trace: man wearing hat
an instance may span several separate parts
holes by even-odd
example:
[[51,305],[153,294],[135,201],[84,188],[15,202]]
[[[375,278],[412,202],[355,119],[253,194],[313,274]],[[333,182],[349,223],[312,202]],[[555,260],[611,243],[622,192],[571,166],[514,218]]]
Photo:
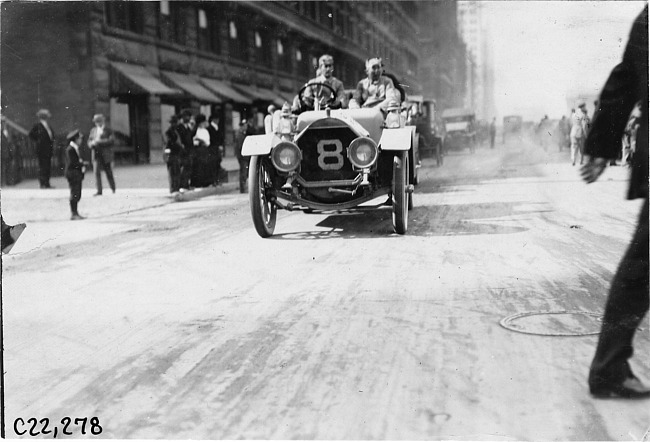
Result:
[[192,117],[192,111],[189,109],[184,109],[181,113],[181,120],[177,126],[177,130],[183,148],[181,152],[181,172],[180,185],[181,189],[189,189],[191,184],[191,175],[193,166],[194,154],[193,139],[194,133],[194,129],[191,123]]
[[91,149],[97,192],[93,196],[98,196],[102,195],[103,185],[102,187],[101,169],[105,171],[107,179],[112,190],[115,194],[116,188],[112,170],[113,152],[112,148],[114,144],[114,138],[112,130],[105,125],[105,118],[103,114],[97,114],[93,116],[93,122],[96,126],[91,129],[88,140],[88,145]]
[[80,150],[83,139],[83,134],[78,130],[74,130],[67,135],[68,145],[65,152],[65,176],[68,181],[70,192],[70,198],[71,220],[78,220],[85,219],[78,212],[78,203],[81,199],[82,187],[82,183],[85,171],[85,163],[82,159]]
[[571,147],[571,157],[572,165],[575,165],[577,153],[579,153],[580,157],[580,164],[583,164],[584,150],[584,144],[587,132],[588,119],[587,115],[586,104],[581,102],[572,117],[572,124],[570,133]]
[[357,108],[365,108],[378,106],[385,113],[391,100],[399,100],[399,93],[396,89],[393,82],[390,78],[383,76],[383,67],[381,58],[371,58],[366,61],[366,69],[367,77],[359,81],[348,106],[352,109]]
[[48,122],[51,116],[50,112],[46,109],[40,109],[36,114],[39,120],[33,127],[29,133],[30,139],[35,143],[37,152],[39,167],[39,181],[41,189],[48,189],[54,187],[50,185],[51,169],[51,162],[53,154],[54,142],[55,136]]
[[181,155],[183,148],[179,135],[177,131],[178,119],[178,115],[172,115],[169,120],[170,125],[165,134],[165,147],[164,156],[166,160],[169,177],[170,189],[170,193],[179,192],[181,187]]

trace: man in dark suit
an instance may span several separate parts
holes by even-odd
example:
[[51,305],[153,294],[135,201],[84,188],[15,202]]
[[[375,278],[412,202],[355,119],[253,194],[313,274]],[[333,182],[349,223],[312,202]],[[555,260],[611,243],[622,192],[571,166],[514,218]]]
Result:
[[189,189],[191,184],[190,180],[192,172],[193,162],[193,153],[194,148],[193,143],[194,129],[191,124],[192,112],[188,109],[184,109],[181,113],[181,121],[177,127],[177,132],[180,138],[183,148],[181,152],[181,175],[180,182],[181,192],[185,189]]
[[210,168],[212,172],[212,185],[220,185],[220,179],[221,163],[223,155],[224,141],[223,131],[219,128],[219,118],[212,114],[209,119],[209,124],[207,128],[210,136],[209,156],[210,160]]
[[649,308],[648,193],[648,5],[634,22],[622,62],[613,69],[601,93],[599,105],[585,143],[585,152],[590,158],[581,171],[583,179],[589,183],[596,181],[610,160],[617,157],[628,118],[636,103],[641,102],[640,128],[637,135],[637,150],[632,161],[630,182],[627,195],[628,199],[644,198],[644,203],[635,233],[613,279],[606,304],[599,341],[591,366],[588,380],[591,393],[596,397],[650,398],[650,388],[642,383],[633,373],[628,361],[633,353],[633,340],[635,332]]
[[164,157],[167,164],[170,187],[170,193],[174,193],[179,191],[181,187],[181,155],[183,148],[177,129],[178,123],[178,115],[171,115],[169,122],[170,126],[165,133],[165,144]]
[[104,170],[113,193],[116,191],[116,187],[112,169],[114,137],[112,130],[105,124],[105,118],[103,114],[96,114],[93,118],[93,122],[96,126],[91,129],[88,140],[88,145],[92,150],[92,157],[97,193],[93,196],[98,196],[102,195],[103,186],[102,185],[101,171]]
[[48,121],[51,117],[50,112],[46,109],[41,109],[36,114],[39,120],[33,127],[29,133],[30,139],[35,143],[37,152],[39,167],[39,181],[41,189],[47,189],[54,187],[50,185],[51,169],[51,162],[53,154],[55,134],[50,126]]
[[74,130],[67,135],[68,145],[65,152],[65,176],[68,181],[70,192],[70,198],[71,220],[78,220],[85,219],[78,212],[78,203],[81,199],[82,187],[82,183],[85,171],[85,164],[82,159],[80,150],[83,140],[83,134],[78,130]]

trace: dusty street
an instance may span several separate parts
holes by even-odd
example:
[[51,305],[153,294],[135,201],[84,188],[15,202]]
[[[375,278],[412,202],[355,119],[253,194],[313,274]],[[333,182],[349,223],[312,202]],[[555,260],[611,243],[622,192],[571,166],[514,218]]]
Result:
[[[275,237],[259,239],[250,220],[247,195],[231,193],[75,223],[32,222],[25,234],[54,228],[79,229],[75,240],[46,242],[33,249],[27,235],[2,262],[6,433],[15,438],[15,419],[48,418],[55,424],[65,417],[99,417],[102,438],[293,439],[642,440],[649,426],[648,401],[593,400],[585,383],[608,286],[636,223],[640,202],[624,200],[628,169],[610,167],[599,182],[586,186],[564,152],[548,151],[527,143],[511,143],[502,147],[449,153],[442,168],[425,158],[406,236],[392,234],[390,209],[343,214],[279,212]],[[635,371],[646,380],[650,375],[650,338],[646,321],[636,340]],[[530,313],[513,319],[510,330],[500,324],[505,317]]]

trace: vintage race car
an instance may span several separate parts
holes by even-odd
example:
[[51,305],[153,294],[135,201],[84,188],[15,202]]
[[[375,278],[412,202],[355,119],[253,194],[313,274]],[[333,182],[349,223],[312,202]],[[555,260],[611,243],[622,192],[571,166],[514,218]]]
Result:
[[[389,111],[385,119],[379,108],[345,109],[332,110],[326,105],[333,101],[333,90],[321,111],[319,101],[314,102],[315,109],[303,112],[297,118],[286,110],[274,113],[273,133],[247,136],[244,142],[241,155],[250,156],[248,185],[251,214],[256,231],[262,237],[273,236],[278,209],[312,211],[351,210],[387,194],[389,199],[373,207],[392,206],[392,219],[394,231],[403,235],[407,230],[409,209],[413,207],[412,195],[419,165],[414,163],[417,153],[417,134],[414,127],[406,125],[400,114],[399,104]],[[306,87],[302,87],[298,95],[302,102]],[[316,83],[310,86],[328,88],[327,84]]]

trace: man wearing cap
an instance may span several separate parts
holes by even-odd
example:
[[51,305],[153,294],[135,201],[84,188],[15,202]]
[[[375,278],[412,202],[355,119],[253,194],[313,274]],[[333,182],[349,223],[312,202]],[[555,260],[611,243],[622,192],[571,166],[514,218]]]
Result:
[[85,171],[85,163],[82,159],[80,150],[83,139],[83,134],[78,130],[74,130],[67,135],[68,145],[65,152],[65,176],[68,182],[70,190],[70,198],[71,220],[78,220],[85,219],[78,212],[78,203],[81,199],[82,187],[82,183]]
[[46,109],[41,109],[36,114],[39,120],[33,127],[29,133],[29,137],[36,145],[39,167],[39,181],[41,189],[47,189],[54,187],[50,185],[51,169],[51,162],[53,154],[54,142],[55,136],[48,122],[51,117],[50,112]]
[[103,189],[102,185],[101,170],[105,171],[107,179],[112,190],[115,194],[116,188],[112,170],[113,152],[112,147],[114,143],[114,138],[112,130],[105,125],[105,118],[103,114],[97,114],[93,116],[93,122],[96,126],[91,129],[88,140],[88,145],[91,149],[96,185],[96,192],[94,196],[101,196]]
[[383,71],[382,62],[381,58],[371,58],[366,61],[366,69],[367,77],[358,82],[357,86],[350,101],[349,107],[352,109],[357,108],[365,108],[379,106],[385,113],[391,100],[395,100],[399,101],[399,93],[395,88],[393,81],[389,78],[382,75]]
[[572,124],[570,133],[571,147],[571,157],[572,165],[575,165],[577,153],[579,153],[580,157],[580,164],[583,164],[584,150],[584,146],[587,130],[588,120],[586,108],[586,103],[581,102],[572,117]]
[[[324,54],[319,59],[319,64],[316,77],[308,81],[307,85],[321,83],[330,86],[334,92],[333,100],[330,105],[331,109],[346,108],[347,106],[345,92],[343,83],[332,75],[334,70],[332,55]],[[314,109],[314,98],[318,99],[322,107],[330,100],[331,90],[321,86],[315,85],[306,89],[303,96],[304,103],[310,108]]]

